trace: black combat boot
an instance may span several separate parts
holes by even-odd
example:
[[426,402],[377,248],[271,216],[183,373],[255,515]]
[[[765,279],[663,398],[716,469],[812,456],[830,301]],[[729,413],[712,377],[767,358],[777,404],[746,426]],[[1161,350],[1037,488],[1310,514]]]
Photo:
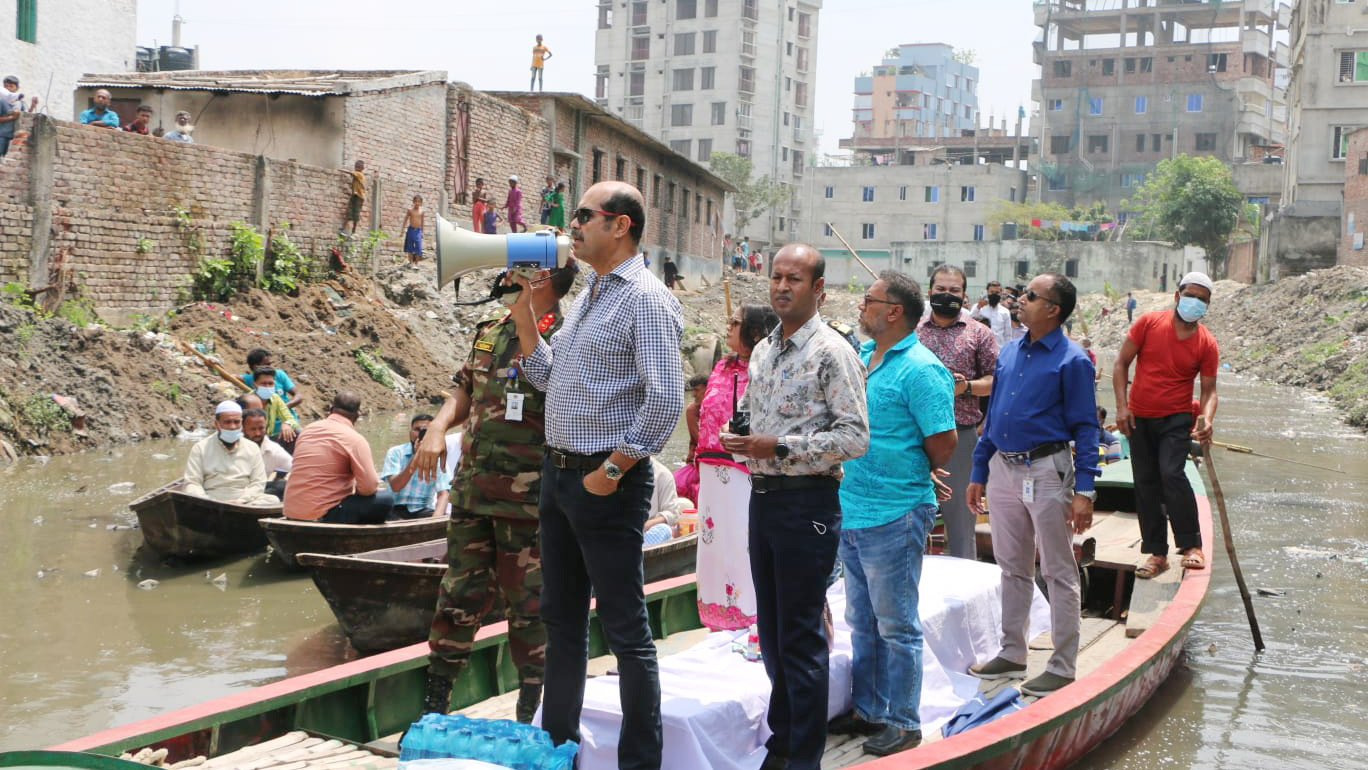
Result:
[[541,683],[525,683],[521,685],[515,711],[516,719],[519,723],[530,724],[534,717],[540,702],[542,687]]
[[446,676],[430,673],[427,677],[425,695],[423,707],[423,713],[434,713],[445,714],[449,713],[452,682]]

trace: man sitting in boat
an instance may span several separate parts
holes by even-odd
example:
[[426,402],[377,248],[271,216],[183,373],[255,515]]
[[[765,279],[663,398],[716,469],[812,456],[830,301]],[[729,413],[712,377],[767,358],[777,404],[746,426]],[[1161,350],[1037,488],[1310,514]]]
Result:
[[267,434],[267,412],[259,408],[244,409],[242,416],[242,427],[244,438],[254,443],[260,448],[267,476],[266,491],[279,498],[283,498],[285,479],[292,466],[292,457],[285,449],[271,439]]
[[279,502],[278,498],[265,493],[266,474],[261,452],[255,443],[243,440],[243,411],[235,401],[223,401],[216,406],[214,419],[216,430],[193,446],[187,461],[182,492],[219,501],[253,505],[272,505]]
[[284,501],[283,514],[289,519],[345,524],[368,524],[385,522],[393,506],[393,495],[389,488],[380,484],[368,442],[353,426],[360,414],[360,398],[355,392],[343,390],[335,395],[328,417],[311,424],[300,433],[293,457],[293,466]]
[[415,462],[417,446],[425,435],[433,417],[429,414],[419,414],[412,418],[408,442],[391,447],[387,451],[380,477],[394,494],[394,506],[390,516],[391,520],[424,518],[446,510],[451,486],[451,477],[444,467],[439,468],[434,478],[424,479],[417,473],[418,467]]
[[650,458],[654,484],[651,508],[651,513],[643,527],[645,548],[665,542],[674,537],[679,514],[686,508],[693,507],[692,502],[678,496],[673,473],[669,468],[655,458]]

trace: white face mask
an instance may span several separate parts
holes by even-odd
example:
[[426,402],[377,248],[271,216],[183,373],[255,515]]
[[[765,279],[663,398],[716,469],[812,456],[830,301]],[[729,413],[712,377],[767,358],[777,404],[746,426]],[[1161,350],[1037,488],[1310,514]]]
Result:
[[274,396],[275,392],[274,387],[256,387],[256,395],[264,401],[269,401]]
[[242,430],[238,429],[231,430],[225,429],[218,429],[219,437],[222,442],[226,444],[234,444],[241,440],[243,434]]

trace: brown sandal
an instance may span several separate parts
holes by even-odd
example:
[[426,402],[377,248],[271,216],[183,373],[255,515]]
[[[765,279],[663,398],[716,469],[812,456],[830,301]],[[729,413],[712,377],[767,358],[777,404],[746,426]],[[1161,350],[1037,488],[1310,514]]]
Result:
[[1150,555],[1135,571],[1136,578],[1141,579],[1151,579],[1167,570],[1168,564],[1166,557],[1157,555]]
[[1200,548],[1192,548],[1183,552],[1183,557],[1180,563],[1184,569],[1203,570],[1206,566],[1204,555]]

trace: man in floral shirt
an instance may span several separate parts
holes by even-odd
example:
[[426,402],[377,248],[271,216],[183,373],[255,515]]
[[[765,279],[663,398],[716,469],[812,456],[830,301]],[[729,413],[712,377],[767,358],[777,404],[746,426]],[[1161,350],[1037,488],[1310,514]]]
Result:
[[842,520],[838,493],[843,463],[866,453],[869,441],[863,365],[848,343],[821,319],[817,303],[824,286],[824,259],[811,245],[789,244],[776,255],[771,264],[770,300],[782,324],[756,346],[750,359],[749,384],[739,409],[750,412],[750,435],[722,433],[723,448],[745,458],[752,473],[749,546],[757,609],[757,625],[763,661],[772,685],[767,722],[773,733],[767,742],[767,757],[760,770],[818,770],[826,738],[829,654],[822,618],[827,578],[834,565]]

